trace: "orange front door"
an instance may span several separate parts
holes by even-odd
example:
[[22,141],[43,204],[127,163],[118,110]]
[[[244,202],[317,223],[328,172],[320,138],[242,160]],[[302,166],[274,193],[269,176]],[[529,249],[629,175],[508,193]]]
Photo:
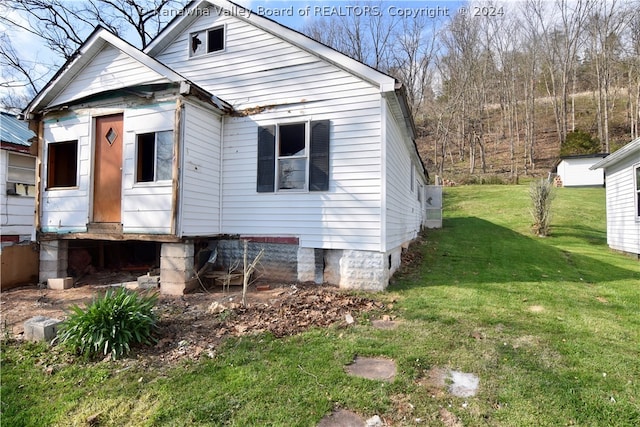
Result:
[[122,176],[123,114],[116,114],[107,116],[97,117],[95,124],[95,149],[94,180],[93,219],[93,223],[121,223],[121,196]]

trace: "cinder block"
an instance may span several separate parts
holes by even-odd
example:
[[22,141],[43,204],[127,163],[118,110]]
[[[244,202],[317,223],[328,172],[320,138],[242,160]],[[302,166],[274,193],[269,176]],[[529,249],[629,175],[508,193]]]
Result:
[[49,318],[42,316],[36,316],[24,322],[24,339],[31,341],[50,341],[57,336],[58,327],[61,321],[57,319]]
[[157,276],[145,275],[137,278],[137,284],[138,288],[145,289],[151,289],[158,288],[160,280],[160,276],[156,275]]
[[64,278],[49,278],[47,281],[47,285],[49,289],[59,290],[68,289],[73,287],[73,277],[66,277]]
[[185,243],[163,243],[161,247],[161,257],[182,257],[186,258],[194,256],[194,246],[192,242],[187,242]]

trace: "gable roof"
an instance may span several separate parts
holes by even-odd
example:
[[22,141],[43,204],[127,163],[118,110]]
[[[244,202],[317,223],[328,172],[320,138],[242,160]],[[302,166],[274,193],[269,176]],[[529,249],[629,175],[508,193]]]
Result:
[[340,68],[380,87],[381,92],[391,92],[395,91],[396,79],[381,72],[301,33],[228,0],[193,0],[158,34],[143,51],[153,57],[158,54],[192,23],[202,15],[204,10],[210,6],[216,11],[231,15],[240,20],[244,21],[331,63]]
[[[197,87],[182,76],[171,69],[120,38],[101,26],[97,27],[68,61],[63,65],[53,77],[28,105],[23,112],[27,116],[38,113],[48,107],[55,107],[52,102],[60,104],[83,98],[89,93],[82,93],[71,99],[64,98],[58,99],[59,95],[73,82],[75,77],[99,55],[106,47],[113,47],[139,63],[153,76],[153,83],[185,83],[190,87]],[[100,86],[101,90],[91,93],[94,94],[122,88],[126,86],[114,79],[105,87]],[[231,108],[228,104],[205,91],[200,88],[199,92],[204,92],[208,94],[219,108]],[[143,76],[137,84],[145,83]]]
[[[392,95],[386,97],[391,103],[393,112],[397,119],[405,125],[406,132],[413,141],[417,158],[420,159],[415,141],[416,137],[416,128],[407,99],[404,86],[393,77],[379,71],[340,52],[301,33],[228,0],[193,0],[156,36],[143,51],[150,56],[154,57],[162,52],[177,37],[185,31],[192,23],[202,15],[205,9],[211,7],[216,11],[233,16],[281,39],[341,69],[362,79],[379,88],[380,92]],[[420,161],[420,166],[426,175],[425,167]]]
[[590,167],[591,171],[600,168],[605,168],[611,166],[624,160],[628,157],[634,155],[638,156],[639,161],[640,159],[640,137],[631,142],[621,148]]

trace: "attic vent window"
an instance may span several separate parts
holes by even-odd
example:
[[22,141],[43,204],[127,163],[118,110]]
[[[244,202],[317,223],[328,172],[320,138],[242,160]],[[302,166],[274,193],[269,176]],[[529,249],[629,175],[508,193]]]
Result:
[[109,129],[105,136],[105,137],[111,146],[112,145],[117,137],[117,133],[112,129],[114,128],[109,128]]
[[191,57],[199,56],[204,54],[216,52],[224,50],[225,46],[225,30],[224,26],[220,26],[214,28],[193,33],[190,34],[189,43],[189,52]]

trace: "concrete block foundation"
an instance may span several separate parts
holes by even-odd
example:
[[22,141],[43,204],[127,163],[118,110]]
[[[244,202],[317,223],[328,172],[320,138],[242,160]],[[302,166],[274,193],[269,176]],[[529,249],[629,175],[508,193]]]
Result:
[[181,295],[195,288],[197,284],[197,279],[195,278],[194,259],[194,245],[193,241],[187,241],[182,243],[163,243],[161,248],[160,269],[160,290],[161,294],[170,295]]
[[68,256],[68,241],[64,240],[54,240],[50,241],[44,241],[40,243],[39,281],[42,283],[47,283],[49,279],[53,279],[67,276]]

